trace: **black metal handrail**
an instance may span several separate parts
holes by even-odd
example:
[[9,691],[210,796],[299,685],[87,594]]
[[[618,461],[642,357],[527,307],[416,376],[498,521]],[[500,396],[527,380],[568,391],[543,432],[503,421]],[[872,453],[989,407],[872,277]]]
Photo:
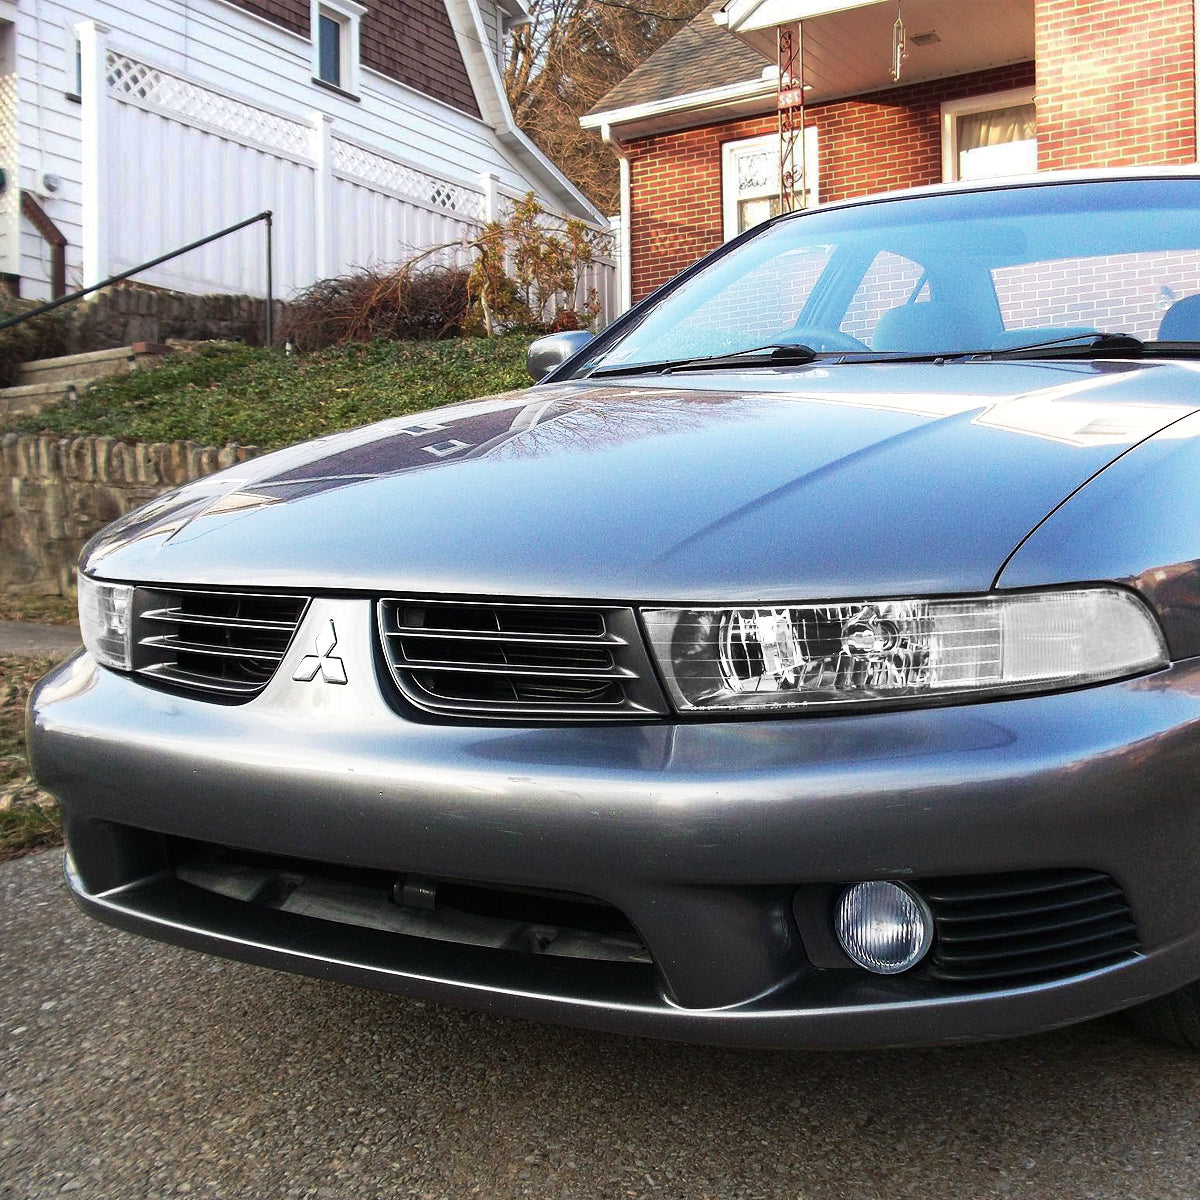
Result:
[[0,321],[0,331],[43,314],[140,273],[259,222],[266,222],[266,288],[265,345],[272,346],[274,338],[272,235],[273,223],[273,210],[266,210],[211,234],[84,288]]

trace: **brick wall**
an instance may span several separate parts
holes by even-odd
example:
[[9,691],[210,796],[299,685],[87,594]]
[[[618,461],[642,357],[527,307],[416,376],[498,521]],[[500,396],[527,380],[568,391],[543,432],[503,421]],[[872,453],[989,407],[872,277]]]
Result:
[[1039,166],[1042,170],[1191,162],[1196,158],[1195,113],[1194,0],[1035,0],[1037,120]]
[[[861,99],[839,101],[809,109],[806,119],[818,129],[819,191],[823,201],[936,182],[941,179],[941,104],[945,101],[1033,85],[1035,68],[1029,63],[894,89]],[[778,118],[773,114],[710,125],[631,142],[628,148],[631,170],[633,299],[639,299],[722,242],[721,148],[725,142],[776,132]]]
[[103,436],[64,438],[9,433],[0,437],[0,590],[39,595],[72,594],[75,587],[75,566],[84,543],[98,530],[137,506],[171,488],[261,454],[258,448],[232,445],[219,449],[190,442],[130,443]]

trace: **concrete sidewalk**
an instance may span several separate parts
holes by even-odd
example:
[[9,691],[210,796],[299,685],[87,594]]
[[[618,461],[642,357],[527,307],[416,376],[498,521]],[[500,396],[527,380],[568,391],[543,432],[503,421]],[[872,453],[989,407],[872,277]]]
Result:
[[64,658],[81,645],[80,635],[78,627],[18,621],[0,621],[0,655],[19,655],[33,657],[43,657]]

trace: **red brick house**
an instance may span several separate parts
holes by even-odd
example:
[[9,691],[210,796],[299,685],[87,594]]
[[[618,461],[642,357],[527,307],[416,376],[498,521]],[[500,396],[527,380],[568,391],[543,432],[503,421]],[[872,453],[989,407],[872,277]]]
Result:
[[[1197,161],[1197,0],[715,0],[602,100],[580,123],[600,131],[621,158],[625,303],[636,301],[723,241],[780,209],[780,110],[803,123],[804,137],[796,146],[795,206],[948,180],[1058,169]],[[779,30],[790,32],[799,52],[780,87]],[[903,43],[898,83],[893,79],[897,39]]]

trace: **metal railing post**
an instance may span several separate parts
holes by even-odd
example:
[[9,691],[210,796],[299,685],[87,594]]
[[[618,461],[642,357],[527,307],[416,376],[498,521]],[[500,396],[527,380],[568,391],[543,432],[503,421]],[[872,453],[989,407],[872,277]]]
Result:
[[273,217],[271,209],[265,212],[266,248],[266,345],[270,349],[274,344],[273,279]]

